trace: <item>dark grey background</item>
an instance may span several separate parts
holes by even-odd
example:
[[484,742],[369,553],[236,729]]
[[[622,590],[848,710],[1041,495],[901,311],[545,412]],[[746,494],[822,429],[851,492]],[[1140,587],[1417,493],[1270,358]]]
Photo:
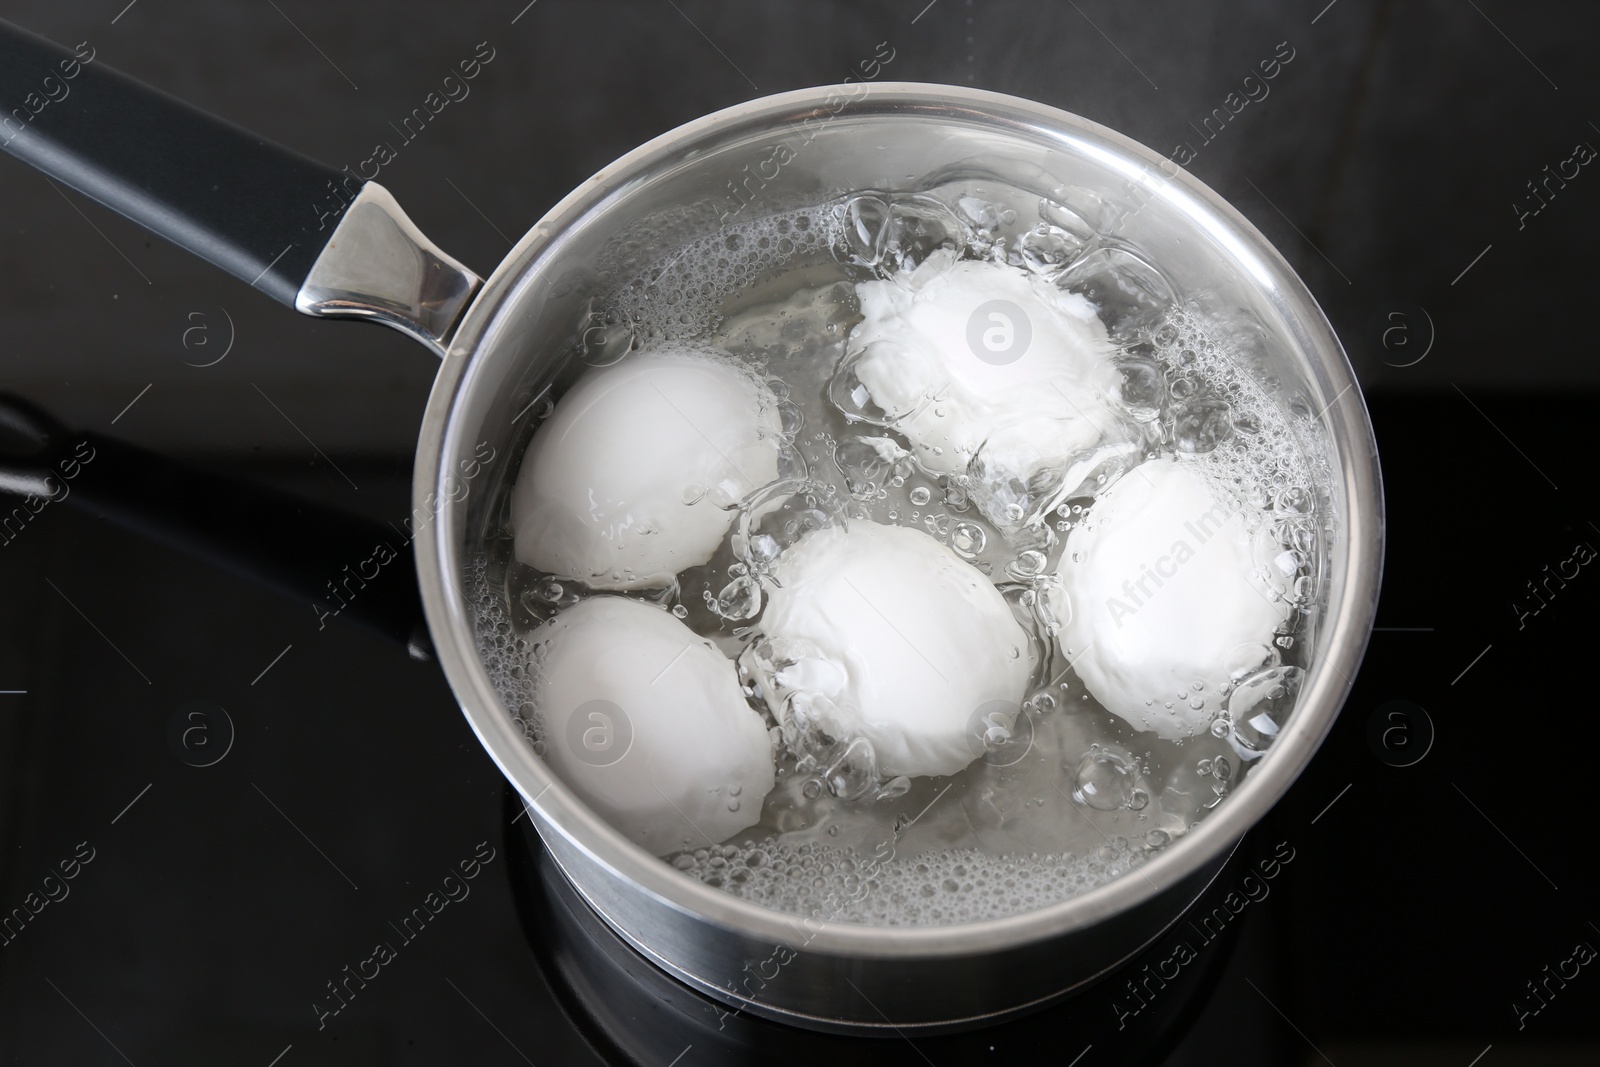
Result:
[[[1587,167],[1520,229],[1513,204],[1580,141],[1599,147],[1595,16],[1578,5],[1477,0],[1232,3],[811,2],[719,4],[685,0],[515,0],[490,4],[3,0],[0,16],[67,44],[89,40],[103,61],[334,166],[356,162],[483,40],[496,50],[484,73],[380,176],[428,235],[482,273],[563,193],[627,149],[690,118],[757,95],[838,80],[885,40],[896,50],[885,77],[973,84],[1063,106],[1168,152],[1284,41],[1296,56],[1189,168],[1252,218],[1302,274],[1343,337],[1375,415],[1390,494],[1391,548],[1379,632],[1336,733],[1262,833],[1294,841],[1302,857],[1261,907],[1196,1029],[1169,1064],[1536,1064],[1593,1063],[1599,976],[1587,968],[1520,1031],[1510,1004],[1582,939],[1597,945],[1588,680],[1595,578],[1577,577],[1520,630],[1511,604],[1580,540],[1600,545],[1587,451],[1600,376],[1590,341],[1600,180]],[[0,908],[10,909],[83,839],[98,857],[0,958],[0,1063],[255,1063],[308,1064],[598,1062],[556,1008],[511,915],[499,862],[329,1028],[318,1033],[309,1003],[481,839],[500,847],[500,779],[462,721],[438,672],[359,632],[317,629],[305,609],[55,505],[0,551],[0,690],[0,754]],[[19,165],[0,160],[0,382],[68,422],[384,520],[405,516],[411,452],[435,363],[395,332],[303,319]],[[1425,762],[1405,770],[1381,764],[1365,740],[1373,711],[1398,696],[1428,707],[1440,736]],[[225,705],[239,730],[234,749],[216,767],[188,767],[168,747],[168,719],[191,698]],[[1430,354],[1413,367],[1386,366],[1373,321],[1400,300],[1424,310],[1406,323]],[[884,1062],[968,1063],[956,1045],[871,1046]],[[1051,1049],[998,1044],[995,1054],[1066,1063],[1083,1047],[1066,1035]],[[1099,1043],[1081,1063],[1121,1063],[1115,1043]]]
[[[1512,201],[1583,139],[1600,147],[1592,30],[1574,5],[1340,0],[1311,25],[1320,3],[1036,3],[941,0],[912,25],[920,3],[725,3],[541,0],[512,26],[521,4],[325,3],[137,3],[112,25],[121,3],[7,2],[4,16],[60,41],[90,40],[105,61],[334,166],[359,162],[481,40],[497,51],[467,100],[451,105],[381,176],[426,232],[482,273],[563,193],[625,150],[684,121],[755,95],[838,80],[885,39],[896,51],[885,77],[975,84],[1065,107],[1168,153],[1284,40],[1296,51],[1263,102],[1249,105],[1191,166],[1273,238],[1322,300],[1371,390],[1595,385],[1600,379],[1576,310],[1596,280],[1589,239],[1598,216],[1587,169],[1520,232]],[[321,447],[389,455],[409,446],[433,368],[396,338],[284,320],[268,302],[93,207],[88,222],[39,178],[16,169],[3,177],[10,227],[1,254],[5,378],[78,420],[111,419],[145,383],[156,382],[126,434],[170,449],[291,452],[304,443],[247,385],[251,381],[319,431]],[[1402,374],[1364,353],[1360,337],[1374,309],[1395,298],[1427,308],[1440,333],[1436,355]],[[196,309],[216,319],[225,307],[239,330],[235,355],[205,375],[182,367],[179,340]],[[327,387],[330,364],[361,383],[359,395]],[[1449,283],[1490,244],[1495,246],[1457,286]]]

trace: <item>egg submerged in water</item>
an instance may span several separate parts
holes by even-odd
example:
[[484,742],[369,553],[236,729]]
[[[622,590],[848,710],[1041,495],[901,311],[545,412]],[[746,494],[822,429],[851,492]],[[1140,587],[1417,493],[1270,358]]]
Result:
[[678,572],[708,562],[734,521],[734,504],[778,477],[781,421],[776,398],[764,382],[726,357],[686,346],[641,351],[583,376],[560,400],[529,443],[512,493],[511,516],[517,560],[543,572],[602,591],[665,587]]
[[952,775],[983,754],[979,722],[999,709],[1009,718],[1021,704],[1032,668],[1030,641],[993,582],[934,538],[916,529],[852,520],[808,533],[777,559],[755,658],[769,705],[788,731],[817,730],[836,740],[863,739],[871,746],[880,777]]
[[657,855],[719,843],[760,821],[764,797],[773,789],[775,777],[771,738],[761,715],[744,700],[734,665],[710,642],[660,608],[619,596],[598,596],[576,603],[531,633],[535,701],[544,729],[544,758],[561,780],[595,811],[634,842]]
[[912,272],[855,286],[864,318],[849,335],[847,351],[832,384],[831,395],[846,416],[891,426],[906,436],[921,467],[939,475],[972,471],[978,504],[998,526],[1015,526],[1044,502],[1031,500],[1028,488],[1049,480],[1070,491],[1089,471],[1079,463],[1114,430],[1115,421],[1094,387],[1095,376],[1114,350],[1091,302],[1018,268],[990,261],[956,260],[952,251],[937,251]]
[[1088,520],[1068,535],[1058,571],[1072,607],[1060,620],[1060,642],[1084,686],[1106,709],[1136,727],[1170,740],[1191,736],[1204,729],[1225,705],[1224,688],[1248,671],[1276,664],[1275,629],[1288,615],[1288,607],[1255,573],[1253,538],[1242,511],[1219,494],[1194,463],[1171,458],[1142,463],[1121,477],[1094,505]]

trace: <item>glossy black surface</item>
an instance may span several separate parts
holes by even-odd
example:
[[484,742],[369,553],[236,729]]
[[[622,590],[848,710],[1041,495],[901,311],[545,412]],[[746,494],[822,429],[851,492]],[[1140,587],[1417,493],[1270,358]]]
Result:
[[[0,915],[65,888],[0,949],[0,1063],[565,1064],[770,1062],[815,1050],[811,1062],[1124,1064],[1555,1065],[1596,1062],[1600,979],[1575,946],[1600,946],[1591,832],[1591,679],[1600,523],[1588,447],[1600,387],[1588,308],[1600,193],[1573,146],[1600,146],[1590,16],[1557,3],[1037,4],[988,2],[722,4],[629,0],[367,5],[10,2],[0,16],[61,41],[91,40],[107,63],[336,167],[360,165],[382,140],[398,150],[379,177],[439,244],[484,273],[558,196],[616,155],[683,120],[760,93],[840,79],[885,40],[896,50],[882,77],[963,82],[1037,98],[1097,119],[1165,151],[1189,142],[1193,169],[1262,228],[1306,279],[1350,349],[1376,424],[1388,491],[1390,547],[1379,626],[1345,712],[1308,771],[1244,846],[1253,862],[1284,844],[1295,854],[1170,987],[1134,1014],[1116,988],[1175,955],[1176,930],[1130,973],[1082,1000],[990,1031],[930,1039],[837,1042],[705,1015],[695,996],[643,974],[645,994],[616,980],[630,965],[539,883],[537,853],[437,670],[392,641],[317,610],[62,501],[0,528],[0,855]],[[304,319],[18,165],[0,167],[6,215],[0,243],[0,384],[82,432],[129,443],[237,483],[255,482],[383,528],[409,516],[410,457],[435,360],[395,332]],[[393,128],[485,41],[493,52],[469,87],[409,141]],[[1287,40],[1295,57],[1208,141],[1193,130]],[[369,960],[381,941],[395,954],[338,1012],[326,985]],[[397,927],[455,872],[457,896],[410,938]],[[286,516],[276,538],[326,544],[320,523]],[[326,583],[369,557],[327,562]],[[87,491],[98,470],[90,460],[71,483]]]

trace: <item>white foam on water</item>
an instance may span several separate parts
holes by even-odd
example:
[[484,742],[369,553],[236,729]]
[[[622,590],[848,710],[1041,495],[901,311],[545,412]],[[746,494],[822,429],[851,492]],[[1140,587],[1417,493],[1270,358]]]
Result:
[[1122,845],[1104,844],[1087,857],[1043,853],[991,855],[972,848],[931,851],[903,859],[880,851],[866,853],[811,843],[790,845],[771,839],[753,845],[728,845],[681,854],[673,861],[678,869],[742,899],[780,911],[831,921],[893,926],[971,923],[1022,913],[1055,904],[1111,880],[1144,862],[1145,855]]

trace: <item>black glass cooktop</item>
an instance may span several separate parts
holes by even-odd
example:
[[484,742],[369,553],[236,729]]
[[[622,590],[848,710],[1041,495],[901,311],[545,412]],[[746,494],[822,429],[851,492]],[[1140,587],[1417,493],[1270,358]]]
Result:
[[[300,318],[18,165],[2,159],[0,423],[50,429],[72,493],[45,505],[6,497],[0,532],[0,1064],[517,1064],[936,1063],[1555,1066],[1600,1062],[1600,911],[1589,830],[1592,643],[1600,521],[1588,452],[1600,385],[1588,319],[1600,182],[1586,173],[1600,136],[1589,16],[1559,4],[1002,2],[725,4],[639,0],[367,5],[10,2],[0,16],[70,45],[87,40],[106,62],[331,164],[359,168],[388,143],[381,179],[431,237],[482,273],[567,189],[631,146],[694,116],[767,92],[840,80],[866,58],[892,54],[877,77],[958,82],[1029,96],[1095,118],[1181,160],[1258,224],[1303,275],[1349,348],[1376,426],[1387,487],[1389,549],[1377,631],[1344,712],[1314,762],[1185,919],[1114,976],[1065,1003],[996,1027],[947,1036],[821,1037],[727,1011],[666,977],[611,935],[559,879],[433,664],[408,654],[415,584],[395,565],[340,617],[320,617],[296,583],[367,561],[364,536],[408,515],[411,454],[435,363],[398,333]],[[409,138],[394,128],[460,60],[479,57],[480,75]],[[234,525],[235,557],[201,551],[201,531]]]

